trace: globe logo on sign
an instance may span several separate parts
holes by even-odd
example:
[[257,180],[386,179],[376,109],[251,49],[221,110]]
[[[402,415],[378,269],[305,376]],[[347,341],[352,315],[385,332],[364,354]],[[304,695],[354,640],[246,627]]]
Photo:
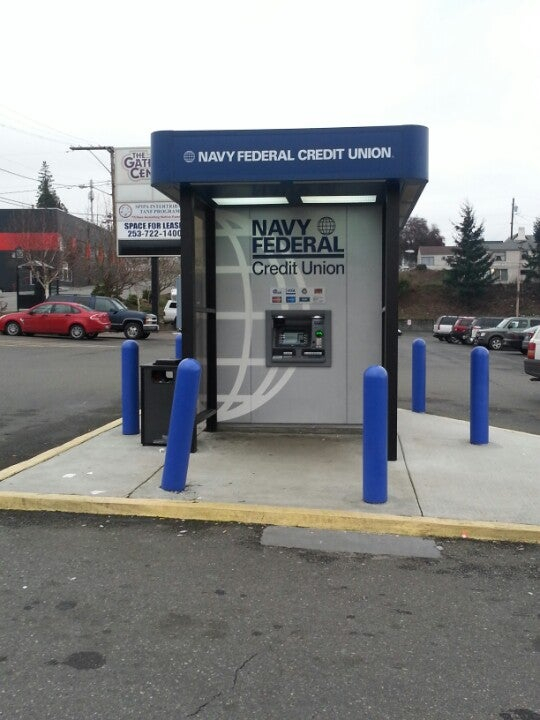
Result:
[[132,213],[131,207],[127,204],[123,204],[119,206],[118,213],[123,219],[130,217]]
[[326,216],[321,218],[320,218],[317,224],[317,227],[322,236],[328,236],[334,233],[336,228],[336,222],[330,217]]
[[195,153],[190,150],[188,150],[184,152],[183,158],[185,162],[190,163],[194,162],[196,157]]

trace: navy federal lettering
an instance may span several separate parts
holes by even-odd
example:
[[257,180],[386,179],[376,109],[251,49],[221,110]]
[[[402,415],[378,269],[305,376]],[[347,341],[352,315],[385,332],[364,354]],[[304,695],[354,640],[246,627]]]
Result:
[[264,219],[262,220],[252,219],[252,235],[257,236],[261,235],[265,236],[270,235],[292,235],[297,224],[300,235],[305,235],[308,227],[311,221],[308,219],[304,221],[300,219],[292,219],[288,221],[285,219],[274,219],[270,221]]
[[222,162],[226,159],[230,162],[232,162],[234,158],[235,152],[231,151],[223,150],[225,151],[198,151],[198,158],[199,162]]

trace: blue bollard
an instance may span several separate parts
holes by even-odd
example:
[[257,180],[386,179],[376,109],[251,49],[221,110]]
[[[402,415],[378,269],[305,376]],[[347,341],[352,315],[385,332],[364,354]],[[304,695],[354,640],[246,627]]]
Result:
[[470,444],[485,444],[489,443],[489,351],[484,347],[475,347],[471,353],[470,384]]
[[161,488],[168,491],[180,492],[185,489],[193,433],[195,425],[198,395],[201,372],[201,366],[195,359],[187,358],[180,362],[175,383],[172,404],[165,459]]
[[175,358],[181,360],[182,358],[182,333],[178,333],[175,338]]
[[425,412],[426,406],[426,344],[424,340],[419,338],[414,340],[412,346],[412,411],[421,413]]
[[380,366],[370,366],[364,373],[363,443],[363,501],[370,503],[386,503],[388,494],[387,483],[388,443],[387,435],[388,429],[388,378],[386,370]]
[[131,435],[139,433],[139,347],[136,341],[132,340],[127,340],[123,342],[121,351],[122,359],[122,431],[124,435]]

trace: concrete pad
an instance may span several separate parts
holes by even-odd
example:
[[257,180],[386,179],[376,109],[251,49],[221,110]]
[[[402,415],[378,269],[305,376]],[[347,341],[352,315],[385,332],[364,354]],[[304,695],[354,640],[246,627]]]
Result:
[[362,440],[360,435],[221,431],[199,434],[199,451],[191,456],[185,492],[169,493],[160,489],[166,448],[141,445],[139,435],[125,436],[119,423],[109,424],[43,455],[0,472],[0,507],[7,509],[49,510],[189,518],[213,521],[240,522],[433,537],[457,537],[532,542],[540,542],[540,485],[537,471],[540,437],[492,427],[488,446],[472,446],[469,441],[469,423],[427,414],[398,410],[399,458],[388,464],[388,503],[369,504],[362,501]]
[[388,465],[388,502],[383,504],[369,504],[362,501],[362,438],[358,434],[329,435],[298,433],[231,432],[201,433],[198,437],[198,450],[190,458],[186,488],[182,493],[171,493],[160,488],[166,448],[158,446],[141,446],[140,437],[123,435],[121,427],[117,426],[19,473],[1,482],[1,491],[9,491],[158,499],[179,502],[218,502],[354,510],[365,512],[415,516],[420,514],[413,488],[402,458]]
[[[402,458],[388,466],[388,503],[374,505],[362,501],[362,438],[358,435],[328,435],[299,433],[227,432],[199,434],[197,452],[191,456],[185,492],[171,495],[181,501],[228,502],[334,509],[353,509],[367,512],[417,516],[419,509],[411,482]],[[155,476],[132,492],[131,497],[150,497],[164,499],[172,494],[158,488],[162,478]]]
[[423,516],[502,522],[510,522],[540,525],[540,476],[538,469],[540,454],[540,436],[493,427],[489,428],[489,443],[485,445],[470,445],[470,426],[468,422],[426,414],[398,410],[398,433],[408,471],[412,478]]
[[121,427],[115,427],[65,451],[37,465],[28,468],[2,481],[0,487],[1,491],[11,491],[127,497],[138,484],[143,483],[159,471],[163,464],[165,455],[161,447],[142,447],[139,435],[123,435]]

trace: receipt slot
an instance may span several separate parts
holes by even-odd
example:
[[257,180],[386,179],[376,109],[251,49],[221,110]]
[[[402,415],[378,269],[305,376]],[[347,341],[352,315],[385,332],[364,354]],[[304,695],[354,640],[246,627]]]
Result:
[[331,366],[331,347],[330,343],[331,329],[331,312],[326,310],[317,312],[305,311],[266,311],[266,366],[285,365],[321,366],[326,367]]

